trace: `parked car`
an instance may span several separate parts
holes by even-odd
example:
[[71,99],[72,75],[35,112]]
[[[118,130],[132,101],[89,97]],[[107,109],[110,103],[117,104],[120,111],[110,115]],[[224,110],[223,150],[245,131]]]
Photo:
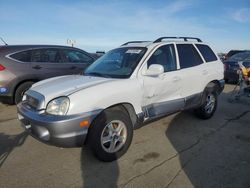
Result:
[[226,61],[224,61],[224,66],[225,70],[224,74],[224,78],[226,82],[238,82],[239,78],[239,74],[238,76],[237,72],[239,69],[239,62],[243,62],[243,64],[246,68],[250,67],[250,51],[248,51],[244,52],[238,53],[232,56]]
[[89,65],[94,62],[95,58],[88,53],[80,49],[71,47],[64,46],[46,45],[8,45],[0,47],[0,101],[10,103],[17,103],[21,101],[23,93],[30,88],[32,84],[38,81],[48,78],[62,75],[79,74]]
[[[167,37],[163,37],[151,42],[129,42],[105,54],[86,69],[84,75],[63,76],[49,79],[36,83],[26,92],[22,102],[17,107],[19,120],[31,136],[43,142],[62,147],[83,146],[85,142],[91,147],[94,153],[100,160],[107,161],[115,160],[124,154],[129,147],[133,136],[133,130],[140,127],[149,121],[183,110],[194,109],[196,115],[204,120],[212,117],[217,107],[217,97],[224,88],[223,76],[224,71],[222,63],[208,45],[196,38],[180,37],[185,41],[177,41]],[[198,41],[192,42],[191,38]]]
[[245,52],[248,50],[230,50],[225,56],[224,61],[228,60],[230,57],[238,53]]

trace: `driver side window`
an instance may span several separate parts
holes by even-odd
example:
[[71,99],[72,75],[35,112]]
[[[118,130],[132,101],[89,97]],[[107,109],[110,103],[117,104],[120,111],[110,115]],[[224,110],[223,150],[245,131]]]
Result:
[[152,55],[149,59],[148,62],[147,66],[149,67],[152,64],[159,64],[163,66],[164,68],[164,72],[166,72],[173,71],[177,69],[176,60],[176,56],[174,46],[175,45],[171,44],[169,45],[165,45],[158,48]]

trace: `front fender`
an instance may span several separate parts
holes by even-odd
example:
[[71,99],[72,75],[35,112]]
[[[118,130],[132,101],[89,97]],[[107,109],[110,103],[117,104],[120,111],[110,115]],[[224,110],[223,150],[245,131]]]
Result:
[[103,110],[111,106],[118,104],[124,103],[128,103],[132,105],[134,109],[137,114],[142,112],[141,105],[143,93],[142,94],[142,89],[139,83],[136,79],[129,79],[125,80],[119,80],[112,82],[105,83],[85,89],[79,91],[68,96],[70,99],[70,106],[68,114],[76,114],[89,111],[98,110]]

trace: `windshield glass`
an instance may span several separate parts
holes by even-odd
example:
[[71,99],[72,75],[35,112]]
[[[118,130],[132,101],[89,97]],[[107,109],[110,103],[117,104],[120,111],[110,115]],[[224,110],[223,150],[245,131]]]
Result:
[[123,48],[120,48],[112,50],[107,53],[97,60],[92,64],[85,70],[84,75],[98,76],[102,77],[119,78],[126,78],[130,77],[134,70],[145,53],[146,52],[146,48],[138,47],[127,47]]
[[239,53],[232,56],[227,60],[231,61],[250,61],[250,54],[248,51],[247,53],[245,52],[243,53]]

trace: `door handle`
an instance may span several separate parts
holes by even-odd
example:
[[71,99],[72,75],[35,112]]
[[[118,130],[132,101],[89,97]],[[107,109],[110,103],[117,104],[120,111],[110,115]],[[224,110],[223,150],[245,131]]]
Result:
[[39,69],[43,68],[39,65],[36,65],[31,68],[35,69]]
[[177,82],[181,80],[181,78],[176,76],[176,78],[175,76],[172,80],[173,82]]
[[207,70],[203,70],[202,73],[203,75],[207,75],[208,73],[208,71]]

